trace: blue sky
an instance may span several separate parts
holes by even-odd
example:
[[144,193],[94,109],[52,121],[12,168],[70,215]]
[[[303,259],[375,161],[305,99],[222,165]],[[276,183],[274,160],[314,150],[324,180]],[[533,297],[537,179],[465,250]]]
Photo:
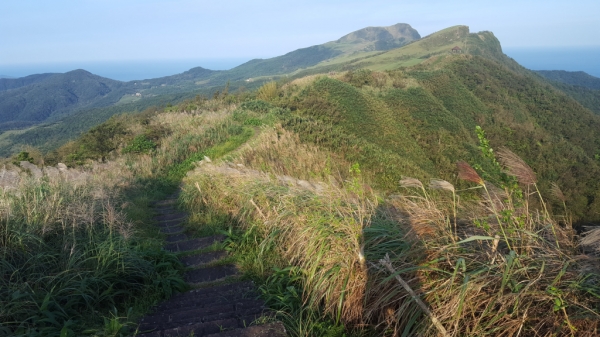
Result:
[[136,60],[171,60],[228,58],[236,59],[277,56],[299,48],[334,40],[352,31],[368,26],[384,26],[402,22],[411,24],[423,36],[452,25],[463,24],[470,26],[471,31],[490,30],[498,37],[504,47],[545,47],[600,46],[600,0],[559,1],[512,1],[431,1],[427,0],[315,1],[256,0],[248,1],[136,0],[1,0],[0,5],[0,65],[53,62]]

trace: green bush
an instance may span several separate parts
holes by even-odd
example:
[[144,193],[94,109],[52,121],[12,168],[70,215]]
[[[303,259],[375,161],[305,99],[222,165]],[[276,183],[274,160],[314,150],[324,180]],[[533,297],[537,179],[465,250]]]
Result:
[[252,101],[247,101],[242,103],[240,106],[241,109],[248,110],[255,112],[265,113],[269,112],[270,109],[273,108],[273,105],[269,103],[262,100],[250,100]]
[[123,153],[148,153],[155,149],[157,145],[156,143],[149,139],[148,139],[146,135],[142,134],[135,137],[130,144],[123,149]]
[[14,157],[13,164],[18,165],[19,165],[21,161],[26,161],[32,163],[33,163],[34,160],[33,159],[29,154],[29,152],[23,151],[18,154],[18,155]]

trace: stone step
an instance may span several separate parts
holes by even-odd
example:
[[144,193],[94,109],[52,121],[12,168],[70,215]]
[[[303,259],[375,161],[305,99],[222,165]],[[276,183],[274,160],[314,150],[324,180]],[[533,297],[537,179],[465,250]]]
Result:
[[176,205],[178,200],[177,198],[168,198],[170,199],[166,199],[159,201],[158,201],[152,205],[155,207],[167,206]]
[[168,329],[175,328],[179,326],[199,323],[203,323],[203,316],[209,316],[220,313],[231,314],[230,318],[235,317],[235,308],[231,303],[223,305],[205,308],[188,308],[188,309],[166,314],[159,313],[144,317],[140,324],[140,330],[146,330],[156,328],[163,330]]
[[233,318],[231,319],[226,319],[221,321],[217,321],[205,323],[200,323],[172,328],[164,330],[160,329],[152,332],[143,334],[137,336],[144,337],[185,337],[193,335],[194,336],[204,336],[221,332],[232,329],[236,329],[241,327],[238,319]]
[[179,225],[185,222],[186,219],[185,218],[182,218],[178,219],[166,220],[160,221],[158,222],[158,226],[161,228],[169,227],[177,225]]
[[238,275],[238,271],[235,265],[223,265],[221,266],[217,266],[198,269],[190,270],[184,274],[184,280],[189,283],[194,284],[217,281],[225,278]]
[[182,211],[177,208],[172,206],[167,206],[169,207],[156,208],[152,208],[154,214],[155,212],[155,216],[166,215],[176,213],[178,213]]
[[200,254],[192,255],[180,258],[180,261],[187,267],[197,267],[219,260],[224,258],[228,255],[226,251],[216,251],[212,252],[208,252]]
[[275,322],[262,325],[249,326],[249,327],[224,331],[219,333],[206,335],[206,337],[282,337],[287,336],[285,328],[281,322]]
[[182,226],[178,225],[175,226],[165,227],[160,228],[160,232],[162,233],[169,234],[179,233],[184,231],[184,229]]
[[[258,293],[248,289],[248,292],[243,294],[239,293],[220,294],[216,294],[213,296],[201,298],[196,298],[189,300],[169,301],[162,303],[160,307],[157,306],[154,311],[150,316],[161,314],[171,314],[183,311],[202,308],[206,308],[212,306],[217,306],[225,304],[237,303],[241,305],[246,305],[244,301],[256,301],[258,298]],[[255,303],[257,307],[262,307],[262,301]]]
[[168,300],[158,305],[154,308],[154,312],[167,312],[172,309],[178,309],[188,307],[203,306],[222,301],[233,301],[246,298],[254,298],[258,295],[253,290],[255,285],[251,282],[245,281],[243,282],[237,282],[229,284],[216,286],[208,288],[195,289],[182,293],[174,295]]
[[166,214],[161,214],[154,217],[155,220],[160,222],[174,220],[186,219],[188,214],[180,211],[177,211],[179,212],[175,212]]
[[188,240],[190,239],[188,235],[184,233],[176,233],[174,234],[167,234],[167,236],[165,240],[167,243],[171,243],[183,241]]
[[[192,251],[206,248],[212,245],[216,242],[220,242],[225,239],[225,235],[215,235],[207,237],[200,238],[196,238],[179,242],[171,243],[166,245],[164,249],[174,252],[179,252]],[[176,233],[174,231],[170,233]]]
[[187,324],[204,323],[233,318],[242,319],[247,322],[252,321],[261,316],[265,309],[263,301],[252,299],[241,299],[236,301],[217,303],[203,307],[197,307],[181,308],[177,311],[165,312],[160,312],[144,317],[140,324],[140,330],[146,330],[154,328],[165,329],[175,328],[179,326]]

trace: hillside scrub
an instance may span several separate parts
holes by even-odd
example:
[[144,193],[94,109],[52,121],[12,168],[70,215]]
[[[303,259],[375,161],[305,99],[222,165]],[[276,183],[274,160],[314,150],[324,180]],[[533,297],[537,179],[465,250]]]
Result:
[[[466,160],[476,166],[482,164],[474,131],[476,125],[485,129],[491,144],[496,147],[505,146],[517,153],[539,173],[541,191],[550,192],[552,182],[561,185],[574,220],[592,222],[598,219],[598,181],[594,177],[600,174],[600,166],[597,157],[600,140],[594,130],[600,127],[600,118],[563,93],[540,81],[538,76],[517,71],[500,63],[480,57],[465,55],[459,57],[441,57],[418,67],[382,72],[359,70],[332,76],[315,76],[302,81],[296,80],[280,88],[279,96],[268,102],[273,105],[288,109],[290,113],[282,114],[282,127],[301,136],[301,140],[326,148],[351,162],[358,162],[370,176],[364,177],[377,189],[393,193],[398,191],[397,183],[403,174],[424,180],[435,176],[452,182],[461,188],[467,186],[456,180],[454,163],[459,160]],[[550,199],[547,206],[551,209],[561,209],[562,205]]]

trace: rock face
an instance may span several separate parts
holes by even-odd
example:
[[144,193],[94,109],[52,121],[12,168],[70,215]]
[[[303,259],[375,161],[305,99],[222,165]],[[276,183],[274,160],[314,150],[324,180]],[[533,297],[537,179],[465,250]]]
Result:
[[13,166],[11,165],[0,168],[0,188],[5,190],[18,189],[20,183],[22,179],[29,177],[37,180],[47,176],[51,181],[54,180],[67,181],[73,183],[77,183],[82,182],[89,178],[91,174],[87,172],[76,169],[69,169],[65,164],[59,163],[56,167],[48,166],[41,168],[27,161],[21,161],[18,166]]
[[43,175],[42,170],[35,165],[27,161],[21,161],[20,163],[20,167],[29,171],[34,178],[38,179],[42,177]]
[[14,188],[17,186],[20,180],[19,172],[11,170],[7,170],[5,167],[0,170],[0,187],[4,190]]

